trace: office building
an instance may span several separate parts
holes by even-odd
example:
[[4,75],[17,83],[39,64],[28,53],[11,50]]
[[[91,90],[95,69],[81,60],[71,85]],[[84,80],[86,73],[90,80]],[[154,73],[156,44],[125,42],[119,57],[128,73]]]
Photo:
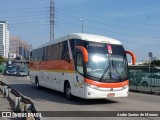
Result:
[[0,21],[0,55],[5,58],[8,58],[9,50],[9,36],[8,23],[5,21]]
[[17,56],[21,56],[23,60],[24,59],[27,59],[28,61],[30,54],[30,52],[32,48],[31,44],[27,43],[27,42],[22,40],[20,37],[16,36],[10,36],[10,41],[9,39],[10,43],[10,51],[9,49],[10,56],[11,58]]

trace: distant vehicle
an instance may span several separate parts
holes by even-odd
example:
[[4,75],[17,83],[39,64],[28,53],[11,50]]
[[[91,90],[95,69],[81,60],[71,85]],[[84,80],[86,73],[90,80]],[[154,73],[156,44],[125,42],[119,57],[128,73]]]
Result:
[[17,65],[11,65],[7,66],[4,74],[9,75],[22,76],[26,76],[30,73],[28,73],[28,69],[25,67],[21,67]]
[[24,67],[20,67],[19,71],[18,71],[17,75],[22,76],[28,76],[29,74],[28,68]]
[[129,75],[130,85],[132,85],[136,86],[141,85],[141,83],[142,77],[143,77],[147,74],[141,70],[130,70]]
[[130,54],[132,57],[132,61],[134,65],[136,61],[135,55],[131,52],[125,50],[121,42],[117,40],[107,37],[96,35],[87,34],[81,33],[73,33],[47,43],[37,48],[32,50],[30,56],[31,59],[30,64],[30,79],[32,83],[36,85],[38,90],[41,86],[45,87],[62,92],[64,92],[67,99],[71,100],[73,95],[81,98],[90,99],[103,99],[113,97],[127,97],[129,88],[128,71],[128,67],[127,58],[126,54]]
[[9,75],[17,75],[18,73],[18,69],[19,69],[17,65],[10,65],[6,67],[4,74]]
[[141,82],[142,86],[147,87],[151,86],[160,87],[160,74],[149,74],[151,75],[147,75],[143,77],[142,76],[142,81]]

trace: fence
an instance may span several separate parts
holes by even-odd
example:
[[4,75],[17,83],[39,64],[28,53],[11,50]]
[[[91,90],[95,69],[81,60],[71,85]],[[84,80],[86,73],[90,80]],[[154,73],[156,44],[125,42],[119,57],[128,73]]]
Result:
[[[6,84],[0,81],[0,90],[5,96],[8,100],[14,103],[14,112],[17,113],[29,113],[38,114],[37,109],[33,103],[27,98],[23,96],[18,92],[17,91]],[[43,120],[43,118],[39,116],[38,117],[36,116],[32,117],[24,117],[21,119],[29,120],[27,119],[32,120]]]
[[156,94],[160,94],[160,69],[158,69],[154,67],[151,67],[149,70],[149,67],[145,66],[147,67],[129,67],[129,72],[130,86],[130,90],[145,92],[156,93]]

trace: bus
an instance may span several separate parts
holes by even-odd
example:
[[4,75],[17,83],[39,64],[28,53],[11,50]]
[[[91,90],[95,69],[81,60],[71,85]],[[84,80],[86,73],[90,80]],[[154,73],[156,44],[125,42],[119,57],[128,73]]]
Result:
[[31,83],[35,84],[36,88],[44,87],[58,91],[63,92],[68,100],[72,100],[73,96],[74,96],[86,99],[104,99],[114,97],[127,97],[129,88],[128,69],[127,54],[131,55],[132,59],[132,63],[135,64],[136,62],[136,58],[133,52],[127,51],[124,48],[121,42],[117,40],[108,37],[90,34],[80,33],[70,33],[70,34],[54,40],[42,45],[32,50],[30,54],[30,75]]

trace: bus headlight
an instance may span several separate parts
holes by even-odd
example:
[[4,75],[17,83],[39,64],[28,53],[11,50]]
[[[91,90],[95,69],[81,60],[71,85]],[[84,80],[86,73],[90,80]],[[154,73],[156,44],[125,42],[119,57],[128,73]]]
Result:
[[91,88],[97,89],[98,87],[94,85],[89,84],[85,82],[84,81],[84,85]]
[[126,85],[121,88],[125,89],[128,88],[128,85]]

